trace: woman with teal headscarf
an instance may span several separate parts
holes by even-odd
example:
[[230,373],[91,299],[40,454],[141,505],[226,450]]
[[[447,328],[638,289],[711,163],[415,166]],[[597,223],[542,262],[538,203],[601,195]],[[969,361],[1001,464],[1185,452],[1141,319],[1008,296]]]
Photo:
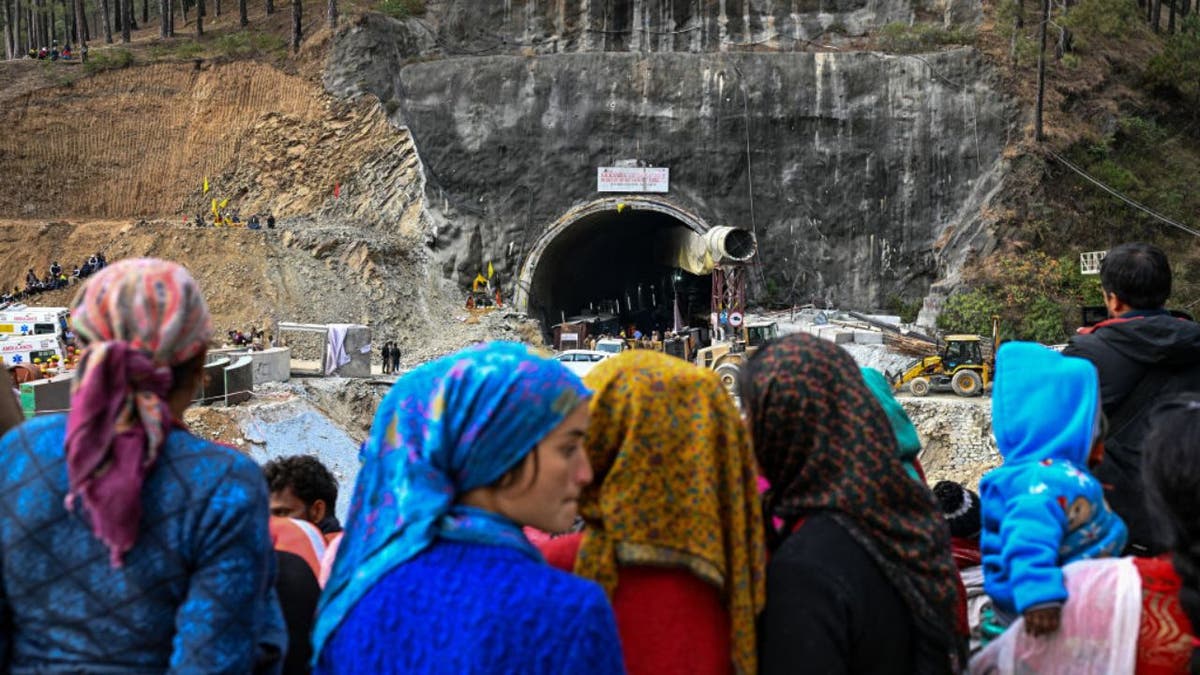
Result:
[[402,377],[380,404],[367,442],[340,551],[321,600],[313,638],[317,673],[561,673],[622,673],[621,649],[611,608],[600,585],[550,568],[520,530],[525,525],[548,531],[566,531],[576,518],[579,493],[593,476],[582,443],[588,420],[588,392],[579,379],[558,362],[534,355],[522,344],[490,342],[426,364]]

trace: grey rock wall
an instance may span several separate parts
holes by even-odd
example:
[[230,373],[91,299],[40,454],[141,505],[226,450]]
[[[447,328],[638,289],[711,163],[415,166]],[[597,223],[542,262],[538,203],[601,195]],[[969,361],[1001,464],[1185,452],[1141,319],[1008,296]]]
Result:
[[[671,193],[662,197],[711,225],[749,226],[760,237],[761,274],[755,274],[753,292],[758,299],[800,303],[815,301],[860,308],[881,308],[895,296],[911,301],[925,295],[933,281],[954,275],[968,250],[990,246],[990,234],[979,210],[1000,183],[1005,169],[1001,153],[1019,117],[1013,105],[992,87],[993,72],[972,48],[905,57],[866,52],[803,52],[800,37],[814,20],[870,28],[922,12],[962,12],[962,4],[913,5],[903,0],[691,1],[508,0],[431,2],[427,17],[401,22],[371,15],[339,34],[325,77],[327,89],[342,96],[378,95],[395,124],[409,128],[424,177],[429,238],[445,277],[461,288],[491,261],[509,293],[525,256],[543,232],[566,212],[604,196],[596,192],[596,167],[626,164],[671,168]],[[752,53],[737,45],[760,40],[774,34]],[[579,265],[603,265],[581,253]]]

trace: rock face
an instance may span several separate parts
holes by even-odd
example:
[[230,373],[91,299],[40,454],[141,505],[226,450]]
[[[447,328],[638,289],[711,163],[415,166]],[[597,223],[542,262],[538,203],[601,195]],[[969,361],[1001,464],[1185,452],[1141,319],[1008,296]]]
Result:
[[[408,127],[422,162],[432,243],[446,276],[464,287],[491,262],[505,288],[530,283],[526,262],[541,240],[570,210],[611,196],[597,192],[597,167],[642,166],[670,168],[670,192],[645,196],[692,215],[707,226],[732,225],[753,229],[759,240],[760,264],[752,278],[752,297],[779,302],[826,302],[870,309],[922,297],[962,251],[942,249],[949,242],[963,249],[987,239],[977,214],[1003,175],[1002,150],[1017,118],[1014,108],[990,86],[991,71],[976,52],[967,48],[917,56],[893,56],[872,52],[803,52],[805,42],[836,23],[852,33],[941,7],[916,7],[897,0],[636,2],[471,2],[432,3],[429,17],[401,22],[374,16],[340,34],[326,74],[326,88],[345,97],[369,92],[382,99],[394,123]],[[601,270],[610,263],[579,250],[571,266]],[[759,39],[767,52],[745,50]]]

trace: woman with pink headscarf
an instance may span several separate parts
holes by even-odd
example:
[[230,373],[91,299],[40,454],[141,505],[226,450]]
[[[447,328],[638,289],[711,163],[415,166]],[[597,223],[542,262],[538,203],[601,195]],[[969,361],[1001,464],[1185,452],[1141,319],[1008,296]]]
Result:
[[273,557],[268,530],[268,497],[261,471],[251,460],[230,449],[192,436],[180,420],[201,380],[211,326],[208,309],[193,278],[182,266],[157,259],[122,260],[91,277],[73,301],[72,322],[86,348],[75,372],[69,414],[36,418],[8,432],[0,441],[5,470],[0,477],[0,672],[247,672],[278,669],[287,639],[273,587]]

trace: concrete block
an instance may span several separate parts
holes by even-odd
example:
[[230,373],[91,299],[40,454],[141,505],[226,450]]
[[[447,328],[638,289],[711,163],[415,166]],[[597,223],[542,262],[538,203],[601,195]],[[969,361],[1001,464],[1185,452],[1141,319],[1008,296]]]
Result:
[[853,332],[839,327],[829,326],[822,326],[817,336],[823,339],[830,341],[836,344],[848,344],[852,342],[854,337]]
[[25,383],[20,386],[22,410],[26,419],[39,415],[53,414],[69,410],[70,406],[71,374],[62,374],[49,379],[44,379]]
[[884,336],[882,332],[865,330],[855,330],[853,333],[853,342],[857,344],[883,344],[884,340]]
[[243,356],[251,357],[254,382],[255,386],[271,382],[289,382],[291,369],[290,365],[291,347],[276,347],[258,351],[249,351],[244,348],[237,348],[213,350],[209,352],[208,359],[210,363],[224,357],[233,360]]
[[260,351],[252,352],[247,355],[252,359],[253,382],[255,386],[271,382],[287,382],[290,378],[290,369],[291,351],[290,347],[279,347]]
[[871,319],[880,322],[896,326],[899,326],[901,322],[901,317],[897,315],[866,315]]
[[230,405],[250,400],[253,387],[253,359],[247,355],[242,355],[224,369],[225,395],[226,405]]
[[334,370],[331,375],[341,377],[371,377],[371,331],[369,327],[356,325],[348,328],[344,340],[344,349],[351,361]]
[[226,392],[224,370],[231,363],[228,358],[223,357],[217,361],[207,364],[204,369],[204,379],[197,396],[196,402],[206,405],[224,404]]

